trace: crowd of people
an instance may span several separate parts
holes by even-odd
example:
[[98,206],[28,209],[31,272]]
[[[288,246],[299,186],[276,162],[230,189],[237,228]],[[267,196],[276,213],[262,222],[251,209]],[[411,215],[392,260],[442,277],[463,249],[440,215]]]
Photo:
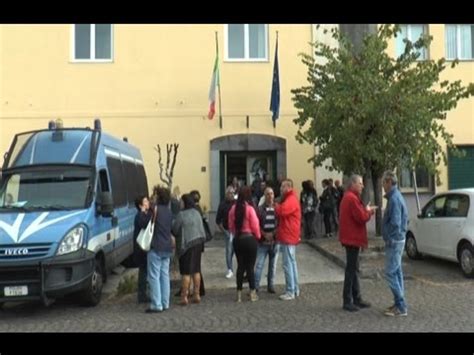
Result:
[[[224,236],[225,244],[226,278],[234,278],[233,255],[237,258],[236,281],[236,302],[242,302],[242,292],[245,281],[249,286],[249,301],[257,302],[263,270],[268,256],[267,292],[274,294],[278,257],[281,253],[285,284],[285,292],[278,297],[286,302],[300,296],[296,249],[302,238],[311,239],[317,236],[314,223],[317,213],[321,214],[325,227],[325,237],[332,237],[337,229],[340,242],[345,249],[347,258],[342,296],[343,309],[351,312],[370,307],[370,303],[362,298],[358,276],[359,251],[367,246],[367,233],[366,224],[374,214],[377,206],[364,205],[361,198],[363,186],[362,176],[352,174],[344,190],[338,180],[326,179],[322,181],[323,192],[319,198],[312,180],[303,181],[299,199],[291,179],[279,178],[275,185],[267,177],[253,182],[250,186],[242,186],[235,177],[226,189],[224,199],[219,205],[216,216],[216,225]],[[212,238],[207,219],[199,204],[201,194],[195,190],[181,196],[176,189],[172,195],[165,187],[156,187],[150,200],[144,195],[136,200],[135,236],[152,221],[155,228],[150,250],[147,254],[135,244],[134,260],[139,268],[138,287],[138,303],[149,303],[148,313],[162,312],[170,307],[170,263],[172,258],[178,261],[181,278],[181,287],[176,295],[181,297],[179,304],[185,306],[191,303],[200,303],[205,293],[203,276],[201,270],[201,256],[206,242]],[[405,301],[401,259],[405,238],[407,219],[406,205],[397,187],[396,175],[389,171],[384,174],[383,185],[388,202],[383,221],[383,235],[386,245],[386,276],[394,297],[394,304],[387,309],[385,314],[394,316],[407,315],[407,306]]]

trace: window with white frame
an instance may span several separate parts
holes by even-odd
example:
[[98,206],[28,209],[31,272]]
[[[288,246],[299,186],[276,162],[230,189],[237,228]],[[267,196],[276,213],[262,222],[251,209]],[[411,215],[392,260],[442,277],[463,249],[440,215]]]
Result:
[[[400,25],[401,29],[401,33],[397,34],[396,42],[397,57],[404,53],[405,48],[405,44],[402,40],[407,39],[413,43],[414,43],[423,35],[428,33],[427,25],[419,24],[403,24],[405,25]],[[417,60],[424,60],[428,59],[428,54],[426,48],[422,48],[420,51],[420,56]]]
[[72,57],[73,61],[112,61],[112,24],[75,24],[73,27],[73,49]]
[[[417,167],[415,170],[417,188],[421,191],[431,191],[432,178],[427,169],[423,167]],[[402,167],[398,169],[399,173],[399,188],[405,191],[414,189],[414,185],[413,172],[412,170],[406,167]]]
[[226,51],[226,60],[233,61],[268,61],[268,26],[264,24],[228,24],[225,31],[226,37],[225,45]]
[[474,25],[470,24],[449,24],[445,26],[445,43],[446,59],[465,59],[469,60],[474,59]]

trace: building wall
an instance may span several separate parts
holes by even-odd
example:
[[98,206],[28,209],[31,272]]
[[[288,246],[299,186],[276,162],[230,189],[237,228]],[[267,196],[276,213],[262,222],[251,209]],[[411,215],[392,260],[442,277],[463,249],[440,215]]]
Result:
[[[311,25],[269,25],[269,60],[265,62],[224,62],[224,24],[200,25],[113,25],[113,63],[72,63],[70,55],[71,43],[71,25],[0,25],[0,152],[6,151],[15,133],[47,127],[49,119],[61,118],[67,127],[92,127],[94,117],[101,117],[103,130],[120,137],[125,136],[142,150],[150,187],[159,183],[156,144],[180,143],[175,173],[174,186],[179,186],[182,193],[195,188],[201,190],[203,206],[210,207],[210,140],[219,136],[246,133],[257,133],[274,135],[287,139],[287,172],[298,188],[302,181],[314,177],[314,171],[307,161],[315,151],[308,145],[301,145],[294,139],[297,129],[291,120],[297,116],[291,100],[291,89],[305,84],[306,70],[298,54],[309,51]],[[219,34],[223,128],[219,128],[218,111],[213,121],[207,119],[209,85],[215,57],[215,31]],[[281,98],[280,117],[274,129],[269,109],[276,31],[279,31],[279,57]],[[248,114],[250,126],[245,125]]]

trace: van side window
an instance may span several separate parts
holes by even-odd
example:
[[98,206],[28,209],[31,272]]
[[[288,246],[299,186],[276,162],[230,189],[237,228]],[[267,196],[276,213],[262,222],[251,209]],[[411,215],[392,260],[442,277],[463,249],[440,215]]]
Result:
[[124,177],[123,171],[122,164],[120,160],[109,157],[107,157],[107,164],[110,175],[114,207],[121,207],[127,205],[127,188]]
[[99,171],[99,191],[104,192],[109,192],[110,190],[107,175],[107,173],[105,169],[103,169]]
[[137,181],[137,173],[136,169],[135,164],[128,161],[123,161],[122,163],[124,170],[125,175],[127,184],[127,190],[128,200],[129,204],[133,205],[135,200],[138,196]]
[[136,165],[137,173],[137,180],[136,180],[138,195],[144,195],[148,196],[148,188],[146,176],[145,172],[144,167],[143,165]]

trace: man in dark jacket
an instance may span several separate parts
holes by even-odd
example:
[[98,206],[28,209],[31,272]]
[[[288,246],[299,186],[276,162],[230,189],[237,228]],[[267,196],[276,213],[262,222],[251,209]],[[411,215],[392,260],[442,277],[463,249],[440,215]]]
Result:
[[147,252],[146,252],[140,248],[136,241],[139,233],[142,229],[146,228],[153,215],[148,198],[145,196],[141,196],[135,200],[135,205],[138,211],[135,217],[134,224],[134,245],[133,258],[135,265],[139,268],[138,277],[138,303],[145,303],[149,301],[147,295]]
[[233,187],[229,186],[226,190],[225,198],[219,205],[216,217],[216,224],[219,228],[224,234],[225,242],[225,255],[226,259],[227,271],[225,277],[229,279],[233,276],[233,269],[232,258],[234,253],[232,241],[233,237],[228,228],[228,218],[229,212],[231,208],[235,202],[235,191]]

